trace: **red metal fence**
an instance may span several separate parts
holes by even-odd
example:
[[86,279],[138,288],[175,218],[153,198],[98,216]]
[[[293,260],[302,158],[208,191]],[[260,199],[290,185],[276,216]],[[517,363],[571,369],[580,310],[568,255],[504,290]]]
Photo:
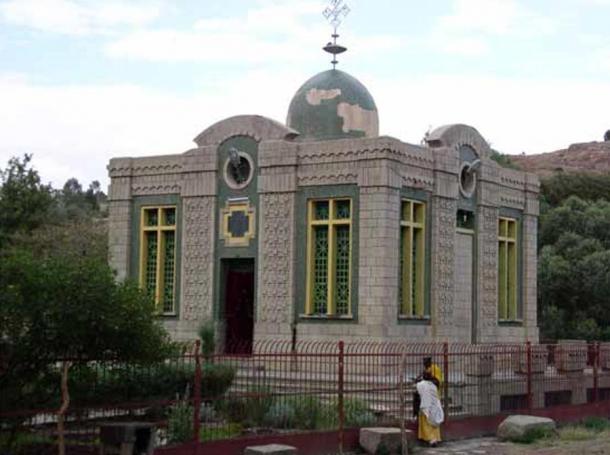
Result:
[[[71,402],[66,418],[67,440],[80,445],[97,442],[97,428],[102,420],[145,420],[158,424],[160,445],[187,440],[203,442],[261,434],[274,434],[334,430],[338,432],[337,446],[341,446],[344,429],[372,425],[396,424],[402,419],[412,421],[416,419],[411,411],[415,379],[423,372],[423,359],[429,356],[445,376],[440,391],[447,421],[476,416],[491,416],[509,412],[527,412],[555,406],[576,406],[610,399],[610,345],[597,343],[521,344],[487,345],[390,343],[298,342],[274,340],[254,344],[251,355],[221,354],[202,356],[197,342],[189,353],[154,364],[142,365],[105,360],[73,366],[70,374]],[[53,375],[35,399],[23,400],[23,406],[0,410],[1,429],[5,437],[13,427],[27,431],[27,437],[50,442],[55,438],[56,411],[59,407],[59,384],[54,370],[60,362],[54,362],[48,372]]]

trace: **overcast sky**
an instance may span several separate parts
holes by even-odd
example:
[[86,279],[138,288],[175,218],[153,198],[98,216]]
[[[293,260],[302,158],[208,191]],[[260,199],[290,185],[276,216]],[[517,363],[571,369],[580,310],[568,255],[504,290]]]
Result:
[[[305,80],[328,67],[331,57],[319,49],[330,39],[331,28],[321,14],[326,2],[305,0],[103,0],[0,0],[0,166],[4,168],[10,156],[34,153],[34,164],[44,179],[59,187],[71,176],[85,184],[95,179],[108,184],[106,165],[111,157],[182,153],[193,146],[192,139],[213,122],[236,114],[260,114],[284,122],[290,98]],[[350,49],[340,57],[339,68],[352,74],[368,87],[379,108],[381,133],[418,144],[427,129],[449,123],[466,123],[475,126],[497,150],[507,153],[538,153],[566,147],[571,143],[599,140],[610,126],[610,0],[346,0],[352,10],[340,29],[340,42]]]

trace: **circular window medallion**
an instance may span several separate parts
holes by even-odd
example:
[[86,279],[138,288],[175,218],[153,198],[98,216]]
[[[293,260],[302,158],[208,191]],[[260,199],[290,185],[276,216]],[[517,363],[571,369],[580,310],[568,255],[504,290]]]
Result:
[[472,163],[464,162],[460,168],[459,177],[459,189],[461,194],[466,198],[471,198],[475,192],[476,186],[476,172],[472,167]]
[[226,160],[224,166],[224,179],[228,186],[233,189],[244,189],[251,181],[254,174],[254,165],[252,159],[247,153],[239,151],[232,147],[229,151],[229,156]]

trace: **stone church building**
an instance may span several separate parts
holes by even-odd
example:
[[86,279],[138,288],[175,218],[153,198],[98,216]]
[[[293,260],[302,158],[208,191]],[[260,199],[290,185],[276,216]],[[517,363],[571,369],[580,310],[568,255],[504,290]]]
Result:
[[448,341],[481,343],[537,340],[536,305],[536,247],[539,186],[537,176],[501,167],[490,159],[490,146],[474,127],[450,124],[428,133],[422,146],[378,134],[378,113],[373,97],[357,79],[336,69],[321,72],[303,84],[290,103],[286,125],[262,116],[233,116],[208,127],[194,139],[196,147],[181,154],[136,158],[115,158],[109,162],[110,261],[120,278],[134,278],[155,299],[160,317],[175,339],[193,339],[201,322],[214,319],[218,337],[229,352],[237,342],[241,351],[250,349],[253,340],[280,339]]

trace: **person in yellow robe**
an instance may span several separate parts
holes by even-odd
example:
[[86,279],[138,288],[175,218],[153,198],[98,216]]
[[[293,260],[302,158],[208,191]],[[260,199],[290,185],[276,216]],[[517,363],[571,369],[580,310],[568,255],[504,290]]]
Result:
[[421,379],[417,384],[417,391],[420,397],[420,401],[418,417],[418,439],[423,441],[434,447],[441,441],[440,425],[444,420],[444,414],[440,399],[440,392],[444,379],[440,368],[432,362],[431,357],[424,358],[424,371]]

